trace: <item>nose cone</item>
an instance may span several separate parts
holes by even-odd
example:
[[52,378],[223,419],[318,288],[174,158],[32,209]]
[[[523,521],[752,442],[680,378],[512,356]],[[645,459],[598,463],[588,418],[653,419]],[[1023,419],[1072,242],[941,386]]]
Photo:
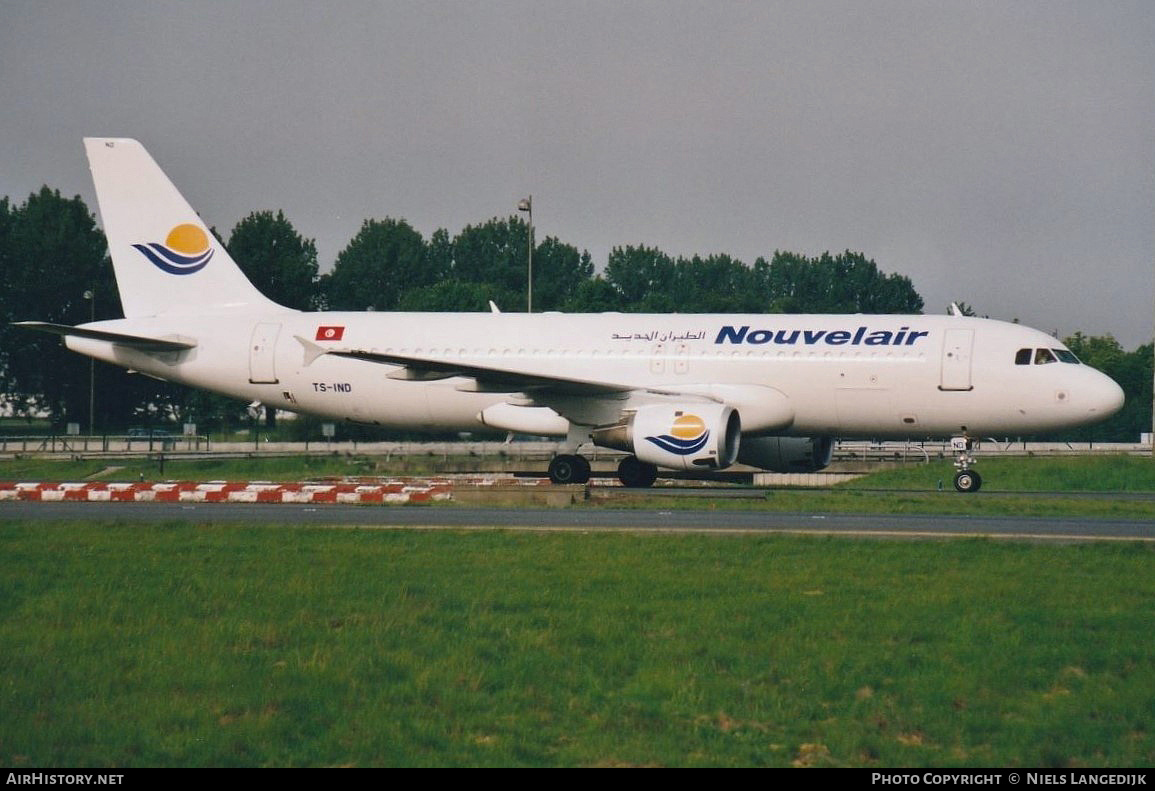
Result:
[[1095,370],[1096,375],[1090,384],[1088,395],[1088,407],[1092,420],[1104,420],[1118,412],[1124,404],[1124,393],[1120,386],[1108,376]]

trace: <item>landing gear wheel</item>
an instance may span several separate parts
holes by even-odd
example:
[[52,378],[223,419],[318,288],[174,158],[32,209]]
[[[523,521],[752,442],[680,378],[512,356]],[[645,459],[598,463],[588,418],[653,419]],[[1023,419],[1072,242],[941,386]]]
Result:
[[555,484],[580,484],[588,482],[590,475],[590,466],[588,461],[582,456],[566,454],[562,454],[553,458],[549,465],[548,472],[551,482]]
[[553,484],[575,484],[580,476],[580,468],[574,455],[563,454],[552,458],[548,468],[548,475]]
[[978,472],[974,470],[961,470],[956,475],[954,481],[954,485],[957,491],[965,493],[971,493],[976,492],[981,488],[982,480]]
[[584,484],[589,482],[591,475],[591,466],[588,460],[584,456],[576,455],[573,458],[577,461],[579,469],[579,479],[575,482]]
[[[956,455],[955,467],[958,471],[955,476],[954,483],[956,490],[962,493],[971,493],[976,492],[980,489],[982,482],[981,476],[969,466],[975,461],[972,451],[976,446],[976,440],[966,435],[951,437],[951,446]],[[966,431],[965,425],[962,431]]]
[[618,467],[618,476],[623,486],[631,488],[646,488],[653,485],[657,477],[657,469],[655,465],[639,461],[634,455],[622,459]]

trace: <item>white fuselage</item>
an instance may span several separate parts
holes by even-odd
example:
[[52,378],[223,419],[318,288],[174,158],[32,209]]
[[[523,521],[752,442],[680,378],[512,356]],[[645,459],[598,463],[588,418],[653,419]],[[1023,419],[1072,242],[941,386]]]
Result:
[[[1074,361],[1035,364],[1035,349],[1064,349],[1053,337],[1027,327],[990,320],[950,316],[823,315],[589,314],[300,313],[285,310],[258,315],[222,310],[215,315],[178,314],[107,321],[85,326],[121,333],[195,340],[195,348],[178,352],[146,352],[99,340],[69,337],[66,344],[76,351],[162,378],[289,410],[364,423],[427,430],[467,430],[480,428],[479,413],[497,403],[525,403],[526,396],[477,387],[476,378],[457,376],[429,381],[402,378],[404,366],[325,353],[352,350],[393,358],[425,360],[555,379],[621,386],[623,393],[693,393],[726,386],[756,386],[780,393],[789,414],[762,433],[878,437],[1033,434],[1092,422],[1113,414],[1123,402],[1120,388],[1104,374]],[[593,398],[600,411],[585,419],[579,406],[567,411],[583,423],[605,422],[614,397]],[[1021,364],[1022,349],[1030,349],[1031,363]]]

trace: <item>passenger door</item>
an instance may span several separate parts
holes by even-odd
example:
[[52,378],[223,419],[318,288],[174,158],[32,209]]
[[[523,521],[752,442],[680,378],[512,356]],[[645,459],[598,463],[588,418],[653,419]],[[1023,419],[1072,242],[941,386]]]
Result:
[[940,389],[948,391],[967,391],[972,389],[971,369],[974,329],[949,329],[945,331],[942,355]]

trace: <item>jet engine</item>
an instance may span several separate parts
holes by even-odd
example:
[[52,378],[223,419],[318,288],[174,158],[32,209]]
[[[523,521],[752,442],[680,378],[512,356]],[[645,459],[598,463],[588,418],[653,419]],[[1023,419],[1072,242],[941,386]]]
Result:
[[788,437],[772,436],[743,439],[738,458],[738,462],[773,472],[814,472],[825,468],[831,463],[833,448],[833,437]]
[[733,407],[714,403],[684,406],[654,405],[642,407],[627,415],[621,423],[593,430],[591,436],[595,444],[632,453],[641,461],[665,468],[689,470],[696,469],[722,469],[733,464],[738,455],[741,426],[739,414]]

